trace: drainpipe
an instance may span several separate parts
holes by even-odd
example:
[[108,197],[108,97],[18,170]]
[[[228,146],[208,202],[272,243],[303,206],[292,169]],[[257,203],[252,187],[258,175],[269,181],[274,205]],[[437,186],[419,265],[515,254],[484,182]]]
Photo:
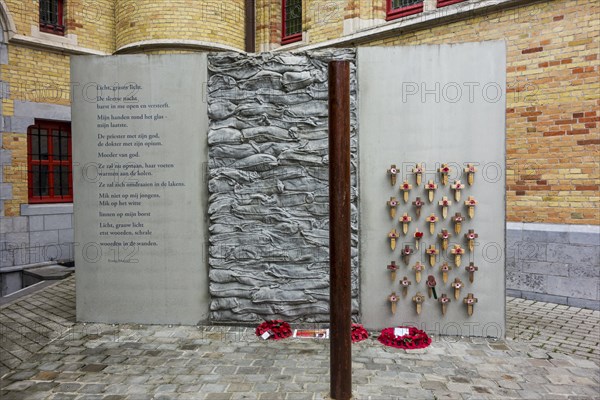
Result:
[[245,51],[249,53],[254,53],[256,50],[255,44],[256,38],[256,23],[255,4],[255,0],[245,0]]

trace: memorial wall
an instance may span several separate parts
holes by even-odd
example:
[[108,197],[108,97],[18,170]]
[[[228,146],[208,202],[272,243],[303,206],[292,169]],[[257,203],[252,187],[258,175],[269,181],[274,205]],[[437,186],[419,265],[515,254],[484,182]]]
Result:
[[81,321],[160,323],[195,323],[208,317],[208,295],[206,254],[203,250],[206,239],[206,182],[203,173],[207,160],[206,138],[208,124],[206,103],[201,96],[206,80],[206,54],[189,55],[94,57],[74,57],[72,65],[73,101],[74,222],[76,243],[77,317]]
[[229,53],[209,56],[208,94],[210,126],[208,137],[210,182],[209,188],[211,320],[218,322],[254,322],[272,318],[309,322],[329,321],[329,269],[328,122],[328,103],[327,60],[349,60],[352,64],[351,72],[352,204],[352,231],[347,234],[352,243],[352,291],[354,302],[354,312],[358,314],[358,225],[356,175],[357,159],[357,90],[355,52],[348,49],[304,54],[267,54],[252,56]]
[[[329,314],[329,252],[327,61],[334,59],[351,61],[352,228],[351,232],[353,317],[373,329],[409,323],[432,332],[473,336],[502,336],[504,332],[504,177],[505,48],[501,42],[456,45],[347,49],[303,53],[178,55],[157,56],[73,57],[74,92],[73,125],[77,286],[77,317],[83,321],[161,323],[253,323],[278,317],[290,322],[327,322]],[[444,242],[444,231],[452,234]],[[415,168],[422,171],[418,181]]]

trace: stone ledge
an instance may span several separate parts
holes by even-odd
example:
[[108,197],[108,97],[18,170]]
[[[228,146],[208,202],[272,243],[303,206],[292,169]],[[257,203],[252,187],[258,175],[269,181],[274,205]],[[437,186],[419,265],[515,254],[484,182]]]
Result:
[[115,51],[115,54],[134,53],[140,51],[154,50],[179,48],[186,49],[210,51],[233,51],[239,53],[245,53],[244,51],[235,47],[212,42],[195,40],[175,39],[158,39],[154,40],[145,40],[132,43],[122,46]]
[[63,204],[21,204],[21,215],[26,216],[44,215],[65,214],[73,214],[73,203],[65,203]]

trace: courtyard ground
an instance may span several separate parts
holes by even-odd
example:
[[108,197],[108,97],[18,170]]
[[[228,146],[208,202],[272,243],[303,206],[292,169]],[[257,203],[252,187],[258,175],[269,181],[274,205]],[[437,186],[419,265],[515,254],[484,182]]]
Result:
[[[329,384],[329,341],[290,339],[276,342],[257,340],[252,328],[217,326],[177,326],[84,324],[75,322],[75,278],[71,277],[4,304],[0,308],[0,399],[114,400],[187,399],[327,399]],[[353,391],[355,399],[583,399],[600,398],[600,315],[598,311],[507,297],[507,332],[505,340],[434,336],[432,345],[427,349],[408,352],[381,346],[373,334],[369,340],[353,345]]]

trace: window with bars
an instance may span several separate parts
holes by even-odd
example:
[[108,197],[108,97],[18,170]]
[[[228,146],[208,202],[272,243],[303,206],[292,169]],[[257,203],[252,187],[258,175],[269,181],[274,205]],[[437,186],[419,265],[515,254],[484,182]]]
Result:
[[63,0],[39,0],[39,20],[40,30],[44,32],[64,35],[63,12]]
[[386,20],[390,20],[405,16],[414,14],[419,13],[423,11],[423,0],[387,0],[387,13]]
[[298,41],[302,39],[302,0],[282,0],[282,44],[286,44]]
[[72,160],[70,123],[66,123],[36,120],[36,124],[28,128],[28,190],[30,203],[47,203],[72,202],[73,198],[72,183]]

